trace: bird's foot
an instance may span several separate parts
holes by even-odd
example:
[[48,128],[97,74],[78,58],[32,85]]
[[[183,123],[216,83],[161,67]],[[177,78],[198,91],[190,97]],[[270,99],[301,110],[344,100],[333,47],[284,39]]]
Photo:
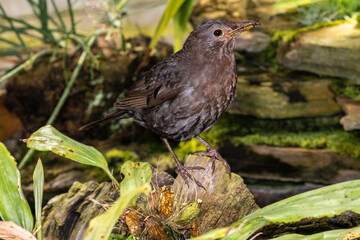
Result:
[[215,168],[215,163],[216,159],[217,159],[222,162],[230,178],[231,178],[231,169],[229,165],[225,159],[216,151],[217,150],[213,148],[206,151],[199,151],[194,153],[197,154],[201,156],[204,156],[211,157],[212,166],[212,170],[214,174]]
[[189,187],[189,184],[188,179],[189,179],[193,180],[196,184],[198,186],[206,190],[204,186],[191,175],[188,171],[189,170],[206,170],[202,167],[198,166],[191,166],[193,167],[187,166],[182,166],[184,165],[180,164],[181,163],[177,164],[176,172],[183,178],[187,186]]

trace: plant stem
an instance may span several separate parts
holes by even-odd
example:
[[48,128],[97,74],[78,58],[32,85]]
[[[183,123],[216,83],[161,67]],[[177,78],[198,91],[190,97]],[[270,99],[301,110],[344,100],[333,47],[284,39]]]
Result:
[[67,0],[67,3],[70,16],[71,22],[71,32],[74,34],[76,34],[75,27],[75,23],[73,13],[72,7],[71,0]]
[[119,190],[120,188],[120,184],[108,170],[105,170],[106,173],[116,186]]
[[[69,83],[67,84],[65,89],[57,104],[50,117],[45,125],[50,125],[54,122],[65,102],[69,94],[82,67],[88,54],[88,52],[84,50],[81,55],[75,68],[71,76]],[[25,166],[25,165],[31,158],[35,152],[35,150],[34,149],[30,149],[21,161],[19,165],[20,169]],[[88,47],[92,46],[98,34],[94,34],[87,43]]]
[[67,32],[66,27],[63,20],[59,10],[58,9],[58,8],[55,2],[53,1],[55,0],[51,0],[53,7],[58,18],[62,27],[62,31],[66,32],[66,30]]
[[28,66],[29,64],[30,63],[34,61],[40,57],[50,52],[50,50],[49,49],[45,49],[35,54],[30,58],[26,61],[15,68],[9,72],[5,74],[0,77],[0,84],[5,81],[19,72],[24,69],[24,67]]

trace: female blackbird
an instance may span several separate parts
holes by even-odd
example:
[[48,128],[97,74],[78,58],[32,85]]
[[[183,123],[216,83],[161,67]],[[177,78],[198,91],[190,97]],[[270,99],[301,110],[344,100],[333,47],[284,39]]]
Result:
[[117,110],[101,119],[83,126],[81,130],[91,127],[99,123],[105,123],[113,119],[120,119],[132,117],[136,123],[158,134],[166,145],[177,165],[177,171],[188,185],[187,179],[193,179],[198,186],[203,187],[201,183],[194,179],[187,170],[192,169],[203,169],[199,167],[184,167],[179,161],[169,144],[168,139],[179,141],[187,141],[194,137],[207,147],[207,152],[197,152],[198,154],[212,157],[213,171],[215,166],[215,159],[220,160],[225,166],[227,173],[231,176],[230,168],[228,164],[215,149],[198,135],[210,128],[234,99],[236,79],[235,61],[233,51],[236,35],[240,33],[251,29],[259,25],[258,21],[233,22],[228,20],[208,20],[193,30],[185,42],[182,49],[163,61],[155,65],[138,80],[127,93],[125,97],[114,104]]

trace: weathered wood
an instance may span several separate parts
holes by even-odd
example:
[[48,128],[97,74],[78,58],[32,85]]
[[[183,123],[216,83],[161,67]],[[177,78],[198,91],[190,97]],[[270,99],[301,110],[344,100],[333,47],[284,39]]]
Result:
[[301,70],[328,76],[332,76],[351,79],[357,81],[360,79],[360,32],[356,22],[326,27],[298,34],[295,39],[295,41],[290,43],[284,41],[280,43],[277,52],[277,56],[280,63],[289,68],[296,70]]
[[337,102],[338,102],[342,109],[346,114],[346,116],[342,117],[339,122],[343,125],[345,131],[358,130],[360,129],[360,103],[359,101],[355,101],[348,97],[344,96],[340,96],[338,97],[337,98]]
[[221,162],[216,160],[215,171],[213,172],[210,158],[193,155],[189,155],[186,160],[185,166],[199,166],[204,168],[204,170],[192,170],[191,172],[193,177],[202,183],[206,190],[206,191],[199,187],[192,181],[189,182],[189,187],[187,187],[183,179],[179,175],[175,180],[173,187],[174,193],[179,199],[183,199],[190,202],[200,199],[202,200],[201,209],[197,219],[200,234],[208,230],[226,226],[239,219],[258,209],[253,196],[247,188],[242,179],[239,175],[232,173],[230,180],[230,178]]
[[99,203],[103,204],[112,202],[120,195],[112,184],[106,182],[98,185],[96,182],[89,182],[82,184],[78,182],[75,182],[70,189],[68,193],[62,194],[55,197],[43,208],[43,227],[44,239],[53,240],[64,240],[81,239],[84,234],[91,219],[105,211],[105,210]]
[[302,75],[298,76],[281,74],[272,74],[266,73],[266,74],[243,76],[238,77],[236,100],[229,107],[229,113],[255,116],[261,118],[284,119],[282,118],[304,117],[327,116],[340,112],[340,109],[334,100],[334,96],[330,89],[331,80],[327,79],[317,78],[312,76]]

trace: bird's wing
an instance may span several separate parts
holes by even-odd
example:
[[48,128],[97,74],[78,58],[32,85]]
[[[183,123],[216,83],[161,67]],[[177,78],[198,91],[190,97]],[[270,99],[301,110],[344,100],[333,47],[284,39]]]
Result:
[[117,109],[128,110],[151,107],[162,103],[171,99],[178,95],[182,88],[181,84],[175,84],[179,79],[181,75],[172,71],[157,71],[156,67],[145,74],[140,80],[135,83],[131,89],[127,92],[126,96],[115,103],[115,106]]

